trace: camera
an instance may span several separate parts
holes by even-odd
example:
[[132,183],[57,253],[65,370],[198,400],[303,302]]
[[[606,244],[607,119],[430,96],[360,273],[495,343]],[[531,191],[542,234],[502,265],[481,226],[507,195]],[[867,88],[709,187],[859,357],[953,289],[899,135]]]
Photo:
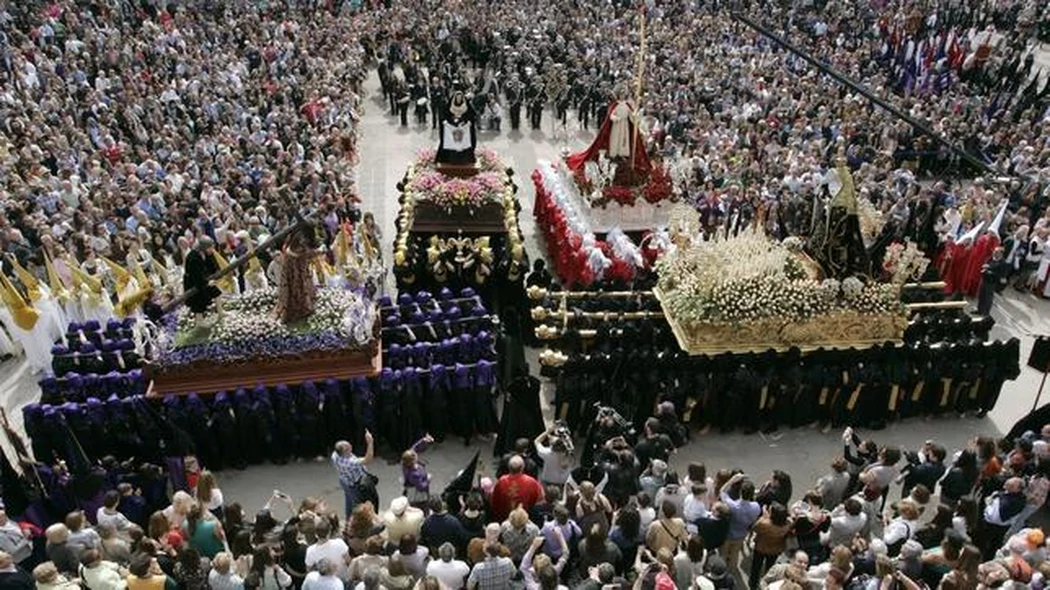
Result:
[[599,401],[594,404],[597,409],[596,422],[601,423],[611,419],[611,422],[625,433],[631,430],[631,424],[618,412],[610,406],[603,405]]
[[572,434],[568,426],[564,421],[559,419],[555,421],[549,436],[551,440],[551,447],[556,451],[568,454],[572,454],[575,449]]

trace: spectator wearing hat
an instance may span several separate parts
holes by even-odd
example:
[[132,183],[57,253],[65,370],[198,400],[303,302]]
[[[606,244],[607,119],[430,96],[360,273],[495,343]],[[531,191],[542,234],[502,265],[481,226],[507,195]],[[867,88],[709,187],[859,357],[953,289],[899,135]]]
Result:
[[734,578],[728,574],[728,567],[724,559],[718,555],[713,555],[708,558],[704,568],[704,574],[696,579],[696,584],[698,588],[708,590],[733,590],[735,586]]
[[384,534],[388,544],[397,544],[405,535],[410,535],[417,539],[421,537],[422,526],[425,520],[424,512],[420,509],[410,505],[407,497],[402,496],[392,499],[389,510],[383,514],[383,523],[386,527]]

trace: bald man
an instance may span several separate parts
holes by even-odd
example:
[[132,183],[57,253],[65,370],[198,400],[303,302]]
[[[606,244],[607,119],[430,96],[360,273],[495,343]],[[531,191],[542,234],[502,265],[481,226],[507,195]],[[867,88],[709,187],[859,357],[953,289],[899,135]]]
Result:
[[514,508],[520,506],[527,511],[543,497],[543,490],[537,479],[524,472],[525,466],[525,460],[519,455],[513,455],[508,462],[508,473],[500,477],[493,491],[492,498],[493,522],[503,522]]

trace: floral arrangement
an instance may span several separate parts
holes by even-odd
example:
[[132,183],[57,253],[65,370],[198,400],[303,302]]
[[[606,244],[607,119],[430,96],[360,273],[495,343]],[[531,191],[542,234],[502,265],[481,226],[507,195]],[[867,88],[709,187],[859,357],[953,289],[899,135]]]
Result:
[[287,326],[275,313],[278,296],[275,287],[238,295],[223,297],[216,301],[214,311],[208,315],[215,320],[211,326],[199,326],[191,313],[181,312],[169,316],[168,333],[164,339],[173,345],[161,348],[156,361],[163,368],[203,361],[224,364],[307,353],[362,349],[372,341],[372,330],[375,320],[375,306],[359,294],[349,290],[330,288],[318,288],[314,314],[301,322]]
[[760,231],[747,231],[722,240],[701,241],[667,254],[657,262],[658,288],[665,311],[677,322],[687,324],[702,322],[739,323],[770,319],[788,322],[798,322],[838,313],[903,315],[904,309],[899,297],[899,284],[864,281],[852,276],[840,282],[833,279],[815,280],[807,276],[806,267],[808,261],[781,243],[773,240]]
[[886,222],[884,214],[878,210],[869,198],[864,197],[858,199],[858,216],[862,238],[866,245],[870,244],[875,241],[882,230]]
[[652,204],[667,200],[674,200],[674,187],[669,173],[661,164],[654,162],[649,177],[645,183],[637,186],[624,186],[613,184],[612,163],[608,162],[602,154],[596,165],[582,166],[572,172],[572,178],[577,188],[592,207],[604,208],[613,203],[626,207],[633,206],[640,198]]
[[929,261],[915,243],[909,240],[905,243],[895,242],[888,247],[883,260],[882,268],[886,279],[895,284],[900,285],[910,280],[917,280],[922,277],[929,265]]
[[496,153],[491,150],[477,150],[476,157],[479,172],[473,176],[464,178],[446,176],[436,168],[434,160],[436,151],[432,149],[425,149],[418,153],[415,164],[409,169],[408,177],[404,185],[405,192],[411,194],[418,201],[432,203],[449,210],[455,207],[464,207],[475,210],[487,204],[500,202],[506,183],[508,170]]
[[[397,233],[394,246],[394,270],[399,279],[407,284],[415,281],[415,269],[424,265],[431,275],[455,272],[464,277],[470,274],[475,284],[482,284],[495,268],[504,268],[508,279],[517,280],[527,269],[528,261],[517,215],[518,203],[512,169],[507,168],[496,152],[490,149],[479,149],[475,153],[479,170],[475,176],[467,178],[447,177],[436,170],[434,163],[435,149],[424,149],[418,153],[417,161],[407,169],[404,180],[397,187],[404,193],[397,221]],[[475,240],[443,239],[439,236],[431,236],[439,241],[428,246],[411,243],[410,238],[415,230],[418,203],[438,204],[451,214],[454,207],[466,206],[472,214],[480,206],[490,204],[500,207],[502,212],[502,225],[506,233],[506,241],[502,249],[491,247],[489,236],[480,236]],[[469,224],[469,218],[460,216],[461,223]]]

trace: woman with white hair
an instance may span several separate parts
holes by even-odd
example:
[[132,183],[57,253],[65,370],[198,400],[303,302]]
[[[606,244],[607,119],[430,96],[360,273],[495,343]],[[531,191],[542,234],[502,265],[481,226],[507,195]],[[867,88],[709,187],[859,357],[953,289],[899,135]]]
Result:
[[53,562],[48,561],[37,566],[33,571],[33,576],[37,590],[63,590],[76,589],[81,587],[79,581],[75,579],[71,580],[64,575],[60,574],[56,566]]
[[302,586],[302,590],[344,590],[344,584],[342,580],[337,576],[338,566],[335,562],[327,558],[323,558],[316,563],[316,571],[310,572],[306,577]]
[[169,524],[169,529],[181,530],[194,503],[194,499],[189,493],[180,490],[173,494],[171,504],[161,511],[167,519]]
[[46,551],[47,557],[58,570],[64,574],[75,575],[79,567],[79,556],[76,547],[69,543],[70,531],[64,524],[58,523],[50,526],[46,529],[45,534],[47,540]]

